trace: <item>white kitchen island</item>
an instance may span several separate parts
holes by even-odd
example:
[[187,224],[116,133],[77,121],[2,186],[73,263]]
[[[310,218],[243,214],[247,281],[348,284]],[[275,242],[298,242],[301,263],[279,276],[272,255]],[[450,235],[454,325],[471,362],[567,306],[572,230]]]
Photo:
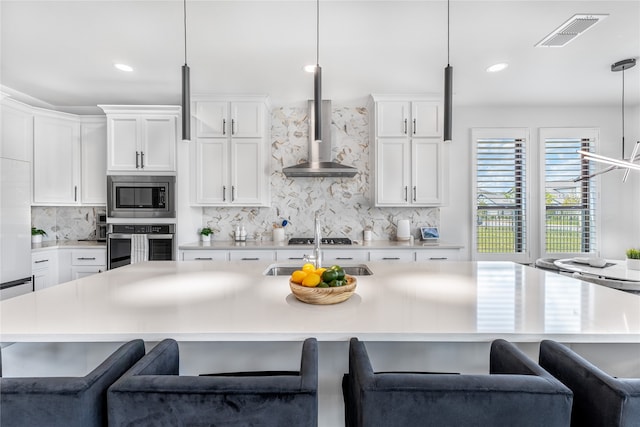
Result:
[[296,300],[289,290],[288,276],[264,276],[270,262],[161,262],[155,261],[124,267],[0,302],[0,340],[5,343],[16,342],[3,353],[21,355],[21,346],[36,345],[54,352],[84,342],[97,346],[140,338],[151,344],[169,336],[181,342],[181,373],[188,374],[226,370],[273,369],[298,369],[300,343],[309,336],[320,340],[320,426],[334,426],[342,423],[341,376],[347,369],[348,339],[355,336],[367,342],[375,370],[488,371],[488,348],[492,339],[503,338],[516,343],[536,359],[539,340],[552,339],[567,343],[615,375],[640,376],[640,297],[556,274],[507,262],[366,263],[374,275],[359,276],[355,296],[340,304],[327,306],[309,305]]

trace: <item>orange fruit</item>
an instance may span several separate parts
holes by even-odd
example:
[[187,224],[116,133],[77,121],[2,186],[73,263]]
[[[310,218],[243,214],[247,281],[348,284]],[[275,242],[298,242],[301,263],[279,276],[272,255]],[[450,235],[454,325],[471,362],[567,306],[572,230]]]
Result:
[[315,274],[320,275],[318,276],[322,276],[322,274],[328,269],[326,268],[319,268],[315,270]]
[[318,275],[314,273],[310,273],[302,280],[302,284],[303,286],[312,287],[316,287],[321,281],[321,277]]
[[302,284],[303,281],[308,274],[307,272],[301,270],[297,270],[292,273],[291,277],[291,281],[298,284]]

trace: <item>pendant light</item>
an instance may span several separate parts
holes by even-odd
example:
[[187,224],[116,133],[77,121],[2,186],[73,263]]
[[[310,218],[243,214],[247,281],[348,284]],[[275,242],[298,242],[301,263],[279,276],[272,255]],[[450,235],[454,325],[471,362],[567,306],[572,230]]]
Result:
[[316,0],[316,65],[314,71],[314,119],[315,123],[314,130],[315,140],[319,142],[322,140],[322,92],[321,88],[322,84],[322,80],[321,76],[322,72],[319,62],[319,21],[320,23],[319,14],[320,13],[319,6],[319,0]]
[[450,39],[449,30],[450,32],[449,16],[450,7],[449,0],[447,0],[447,65],[444,71],[444,141],[450,142],[452,139],[452,106],[453,84],[453,69],[450,65],[449,61],[450,47]]
[[182,94],[181,98],[182,106],[182,139],[187,141],[191,139],[190,134],[190,70],[187,64],[187,35],[186,12],[186,0],[183,0],[184,35],[184,54],[185,62],[182,68]]
[[[622,154],[621,159],[612,158],[596,154],[589,151],[578,150],[578,153],[582,154],[584,158],[594,161],[611,165],[611,166],[597,173],[587,176],[591,177],[617,169],[622,168],[626,170],[622,182],[626,182],[630,170],[636,170],[640,171],[640,164],[635,163],[636,159],[640,159],[640,141],[636,142],[629,161],[624,160],[625,148],[625,104],[624,89],[625,85],[624,74],[625,70],[632,68],[636,65],[636,58],[631,58],[619,61],[611,65],[611,72],[617,72],[622,71],[622,101],[621,105],[622,115]],[[579,177],[576,181],[582,179],[587,177]]]

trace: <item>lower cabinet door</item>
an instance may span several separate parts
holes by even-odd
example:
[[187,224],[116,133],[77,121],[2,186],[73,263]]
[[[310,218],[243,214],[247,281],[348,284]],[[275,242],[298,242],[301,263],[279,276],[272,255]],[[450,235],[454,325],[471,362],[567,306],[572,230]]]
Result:
[[75,280],[105,271],[107,270],[106,265],[98,266],[71,266],[71,280]]

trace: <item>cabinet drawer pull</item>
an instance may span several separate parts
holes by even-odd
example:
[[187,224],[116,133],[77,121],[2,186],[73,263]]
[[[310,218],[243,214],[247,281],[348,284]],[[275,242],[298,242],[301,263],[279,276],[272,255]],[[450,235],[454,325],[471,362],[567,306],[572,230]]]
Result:
[[449,258],[447,257],[430,257],[429,260],[446,260]]
[[413,120],[413,125],[412,132],[414,136],[416,133],[417,123],[415,117]]
[[139,153],[140,152],[136,151],[136,169],[139,169]]
[[194,258],[194,260],[213,260],[213,258],[211,257],[198,257]]
[[94,257],[81,257],[77,258],[77,260],[96,260],[96,258]]
[[382,260],[400,260],[400,258],[398,257],[383,257]]
[[337,257],[334,259],[339,260],[353,260],[353,257]]
[[260,259],[257,257],[244,257],[240,259],[243,261],[257,261]]
[[223,118],[222,134],[225,135],[226,135],[226,119]]
[[289,260],[302,260],[305,258],[303,257],[288,257]]
[[48,262],[50,260],[46,259],[42,259],[44,260],[39,260],[35,261],[36,265],[38,263]]

